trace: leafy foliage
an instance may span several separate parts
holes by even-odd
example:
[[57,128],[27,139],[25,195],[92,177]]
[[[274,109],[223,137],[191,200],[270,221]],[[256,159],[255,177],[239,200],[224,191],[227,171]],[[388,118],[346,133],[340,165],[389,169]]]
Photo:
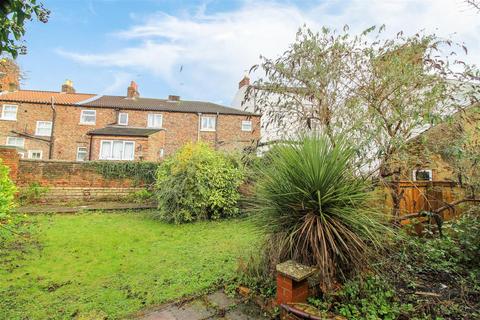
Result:
[[16,190],[16,188],[9,176],[9,168],[2,164],[2,160],[0,158],[0,224],[2,224],[5,219],[8,215],[10,211],[14,206],[14,201]]
[[20,54],[26,54],[26,47],[18,43],[25,34],[25,25],[26,21],[31,20],[35,17],[39,22],[47,23],[50,11],[44,8],[43,4],[39,3],[35,0],[2,0],[0,4],[0,54],[7,53],[11,54],[14,59]]
[[190,144],[181,148],[177,153],[163,162],[157,172],[157,194],[159,210],[158,216],[162,219],[170,222],[181,223],[197,220],[216,219],[235,216],[239,213],[237,202],[240,198],[238,189],[243,179],[243,169],[229,157],[214,150],[204,143]]
[[21,189],[19,195],[19,199],[22,204],[34,203],[40,199],[48,192],[49,188],[44,186],[42,186],[37,182],[33,182],[26,188]]
[[327,285],[365,267],[373,248],[381,248],[380,235],[389,230],[379,222],[380,214],[366,205],[370,197],[368,186],[364,181],[355,177],[351,166],[355,151],[344,141],[340,139],[333,145],[326,135],[303,137],[297,143],[275,147],[268,155],[269,165],[259,169],[256,192],[252,201],[252,207],[258,226],[270,235],[270,252],[278,257],[278,261],[292,259],[308,265],[318,266],[322,283]]
[[140,185],[151,185],[155,183],[156,170],[160,164],[156,162],[136,161],[92,161],[85,164],[90,166],[97,172],[107,179],[132,179],[136,183]]

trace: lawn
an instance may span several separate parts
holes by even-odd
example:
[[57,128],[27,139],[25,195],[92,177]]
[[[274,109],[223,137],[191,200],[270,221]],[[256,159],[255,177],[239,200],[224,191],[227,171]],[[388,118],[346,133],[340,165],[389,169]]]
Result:
[[218,222],[204,222],[185,225],[171,225],[151,219],[147,212],[138,213],[94,213],[75,215],[44,215],[27,218],[27,228],[31,236],[28,240],[17,240],[9,245],[9,250],[2,249],[0,257],[0,319],[103,319],[106,315],[110,320],[126,316],[143,308],[207,290],[223,281],[227,281],[235,276],[238,258],[247,254],[259,239],[248,220],[229,220]]

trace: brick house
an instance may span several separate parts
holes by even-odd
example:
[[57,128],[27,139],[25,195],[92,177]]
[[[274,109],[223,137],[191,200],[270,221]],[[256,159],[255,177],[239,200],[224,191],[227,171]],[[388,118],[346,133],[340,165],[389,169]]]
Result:
[[207,102],[181,100],[179,96],[170,96],[166,99],[158,99],[144,98],[139,95],[137,84],[132,81],[125,96],[100,95],[76,93],[71,81],[66,80],[60,92],[27,90],[3,91],[0,95],[0,145],[15,146],[22,157],[32,159],[44,159],[79,161],[92,160],[143,160],[156,161],[174,152],[187,142],[206,141],[216,148],[223,150],[241,150],[255,144],[260,138],[260,116],[252,113]]

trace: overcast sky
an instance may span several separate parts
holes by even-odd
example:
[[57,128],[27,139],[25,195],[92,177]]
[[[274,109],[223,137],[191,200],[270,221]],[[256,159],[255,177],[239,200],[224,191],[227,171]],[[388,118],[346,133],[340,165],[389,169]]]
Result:
[[394,34],[401,30],[409,34],[424,29],[442,36],[451,36],[456,40],[465,43],[469,50],[468,62],[480,64],[480,14],[466,5],[463,0],[338,0],[316,1],[213,1],[128,0],[42,0],[46,7],[52,11],[48,24],[28,23],[26,41],[28,54],[19,58],[19,62],[27,77],[22,87],[27,89],[58,90],[65,79],[72,79],[78,92],[125,95],[130,79],[138,82],[140,94],[145,97],[165,98],[170,94],[180,95],[182,99],[203,100],[230,105],[244,71],[259,62],[259,56],[275,57],[281,54],[294,39],[295,34],[299,27],[305,24],[314,30],[324,26],[339,28],[348,23],[352,32],[357,32],[373,25],[385,24],[389,33]]

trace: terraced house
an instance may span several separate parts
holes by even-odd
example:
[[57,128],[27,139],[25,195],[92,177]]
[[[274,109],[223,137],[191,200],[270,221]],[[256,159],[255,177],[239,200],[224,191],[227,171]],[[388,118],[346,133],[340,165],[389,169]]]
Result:
[[170,96],[166,99],[141,98],[136,82],[132,81],[125,96],[100,95],[76,93],[71,81],[66,81],[62,86],[60,92],[28,90],[15,90],[15,85],[9,85],[9,90],[0,93],[0,145],[15,147],[23,158],[81,161],[94,160],[159,160],[165,156],[172,153],[187,142],[206,141],[218,149],[239,150],[250,147],[260,139],[260,116],[247,112],[208,102],[181,100],[179,96]]

